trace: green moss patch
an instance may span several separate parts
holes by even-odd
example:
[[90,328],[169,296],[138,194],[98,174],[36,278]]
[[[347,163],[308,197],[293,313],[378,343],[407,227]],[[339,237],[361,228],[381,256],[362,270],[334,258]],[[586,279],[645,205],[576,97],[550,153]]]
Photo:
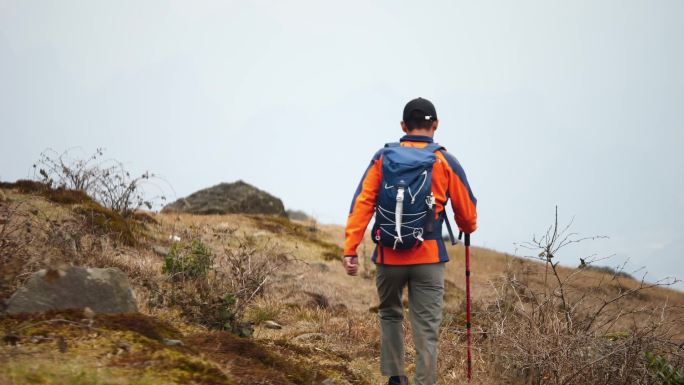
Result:
[[63,362],[57,363],[47,360],[19,360],[0,365],[4,373],[0,375],[0,383],[19,384],[62,385],[66,384],[73,385],[154,385],[159,383],[159,379],[142,373],[133,373],[112,368],[99,368],[84,366],[76,362]]
[[166,348],[155,350],[143,350],[127,354],[120,355],[110,362],[110,366],[117,367],[136,368],[145,372],[164,379],[163,383],[184,384],[221,385],[235,385],[234,381],[215,364],[191,353]]
[[117,330],[132,331],[142,335],[148,338],[160,341],[165,338],[170,339],[181,339],[181,332],[173,326],[160,320],[141,314],[134,314],[100,314],[95,317],[95,322],[102,327],[112,330]]
[[[56,330],[60,324],[77,325],[87,328],[88,321],[84,319],[83,311],[74,309],[70,310],[50,311],[39,314],[31,314],[25,313],[13,315],[8,315],[0,319],[0,330],[17,332],[21,338],[22,335],[28,336],[42,334]],[[156,341],[161,341],[165,338],[172,339],[181,339],[181,333],[172,325],[152,317],[137,313],[121,313],[119,314],[97,314],[93,319],[92,328],[119,331],[130,331]],[[64,320],[69,322],[63,322],[58,320]]]
[[0,373],[7,374],[4,378],[0,375],[0,384],[4,380],[19,384],[131,384],[135,385],[158,384],[235,385],[234,381],[216,364],[206,359],[190,347],[167,346],[160,341],[164,338],[183,338],[176,328],[163,321],[140,314],[104,314],[95,316],[92,323],[84,319],[82,311],[71,310],[34,315],[22,314],[0,318],[0,328],[5,336],[14,336],[11,342],[7,337],[0,345]]

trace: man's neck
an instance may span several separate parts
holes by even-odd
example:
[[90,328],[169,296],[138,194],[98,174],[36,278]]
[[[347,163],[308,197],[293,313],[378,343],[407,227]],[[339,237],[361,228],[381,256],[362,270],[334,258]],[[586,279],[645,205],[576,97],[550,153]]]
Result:
[[408,130],[407,135],[418,136],[424,136],[428,137],[433,138],[435,130],[429,129],[415,129],[410,131],[409,132]]

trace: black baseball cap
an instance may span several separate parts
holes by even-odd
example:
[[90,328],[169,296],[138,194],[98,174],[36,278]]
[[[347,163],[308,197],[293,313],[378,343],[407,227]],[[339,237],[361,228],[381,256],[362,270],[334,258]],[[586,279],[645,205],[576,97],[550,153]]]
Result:
[[414,112],[419,112],[426,120],[430,120],[434,121],[438,119],[437,118],[436,110],[432,102],[426,99],[419,97],[408,102],[405,107],[403,111],[403,121],[406,122],[414,116],[415,116]]

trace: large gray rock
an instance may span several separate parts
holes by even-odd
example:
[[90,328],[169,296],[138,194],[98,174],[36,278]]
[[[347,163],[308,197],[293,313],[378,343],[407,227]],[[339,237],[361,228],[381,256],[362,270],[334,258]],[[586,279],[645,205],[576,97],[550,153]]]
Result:
[[116,313],[137,312],[137,305],[127,276],[120,270],[116,268],[88,268],[74,266],[62,269],[55,269],[41,270],[35,273],[24,286],[18,289],[9,300],[6,312],[10,314],[23,313],[37,313],[49,310],[80,309],[90,308],[97,313]]
[[259,189],[242,181],[231,183],[222,183],[215,186],[198,191],[185,198],[180,199],[164,207],[162,212],[179,212],[195,214],[225,214],[236,213],[286,215],[282,201],[266,192]]

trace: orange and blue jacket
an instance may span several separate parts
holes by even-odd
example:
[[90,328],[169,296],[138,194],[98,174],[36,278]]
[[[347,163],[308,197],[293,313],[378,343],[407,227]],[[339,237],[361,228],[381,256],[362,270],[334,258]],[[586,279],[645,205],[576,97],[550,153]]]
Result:
[[[477,227],[476,199],[472,192],[462,167],[455,157],[445,151],[437,151],[432,173],[432,192],[436,201],[435,214],[438,225],[435,230],[439,236],[434,239],[426,239],[409,250],[398,250],[378,244],[373,253],[372,260],[376,263],[391,265],[406,265],[435,263],[449,261],[444,241],[441,236],[441,225],[446,214],[445,209],[446,202],[450,199],[458,228],[465,233],[473,233]],[[352,201],[345,231],[344,256],[357,256],[356,250],[362,240],[369,222],[374,215],[376,203],[382,180],[382,149],[374,155],[359,184]],[[430,136],[406,135],[400,139],[400,145],[421,148],[434,141]]]

